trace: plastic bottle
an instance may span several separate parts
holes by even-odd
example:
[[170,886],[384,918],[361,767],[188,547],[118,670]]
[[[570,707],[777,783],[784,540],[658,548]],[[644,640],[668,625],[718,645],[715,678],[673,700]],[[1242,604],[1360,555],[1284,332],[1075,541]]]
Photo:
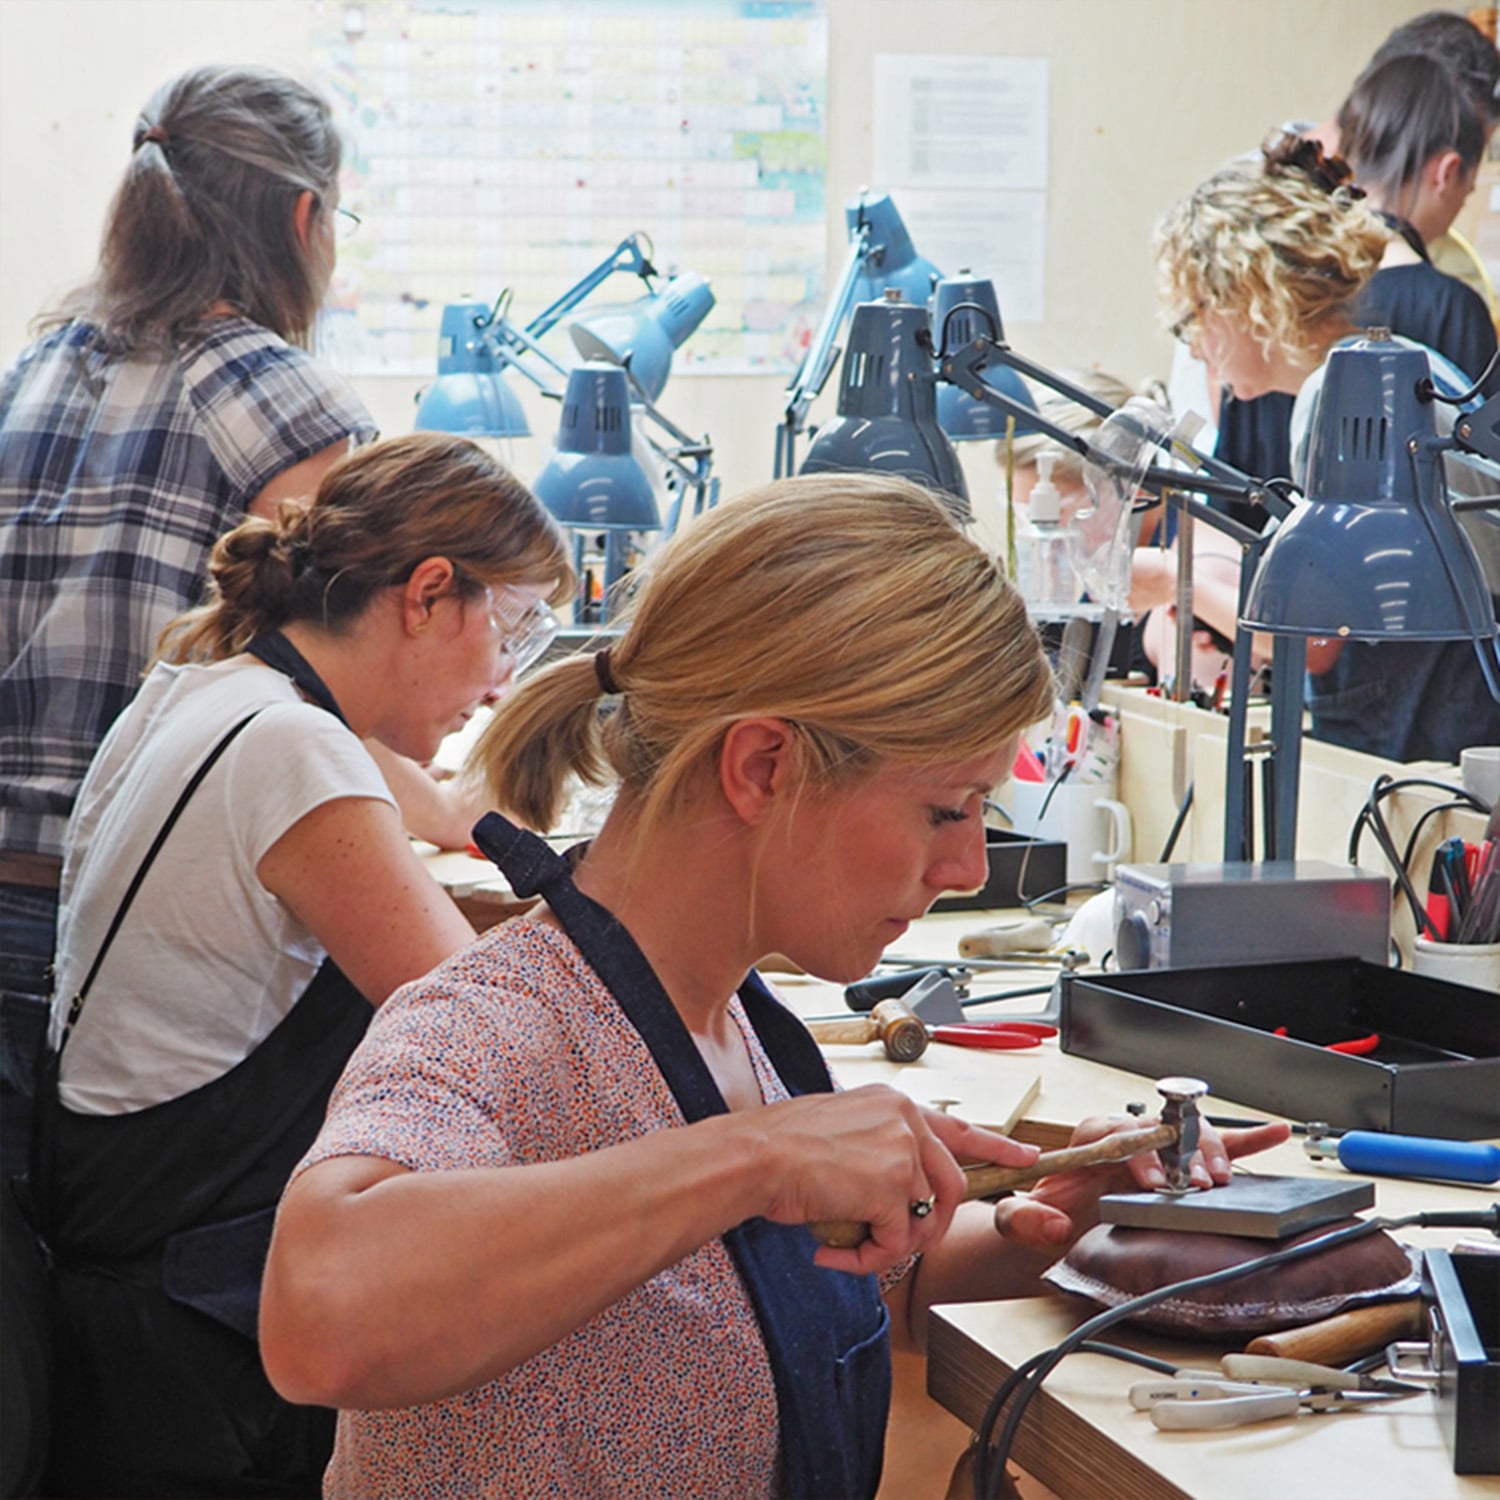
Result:
[[1061,454],[1045,448],[1037,456],[1038,478],[1030,496],[1028,521],[1016,530],[1016,583],[1028,605],[1034,610],[1064,609],[1078,602],[1079,586],[1069,558],[1069,528],[1062,523],[1061,497],[1052,480],[1052,471]]

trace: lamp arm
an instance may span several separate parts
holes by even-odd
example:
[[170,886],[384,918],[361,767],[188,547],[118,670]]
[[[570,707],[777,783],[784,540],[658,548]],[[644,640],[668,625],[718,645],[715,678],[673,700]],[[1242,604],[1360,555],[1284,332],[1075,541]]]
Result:
[[1457,413],[1452,434],[1453,443],[1459,450],[1500,463],[1500,394],[1490,398],[1473,411]]
[[[1414,471],[1417,510],[1432,537],[1450,587],[1464,614],[1486,683],[1494,699],[1500,703],[1500,628],[1494,619],[1494,605],[1477,561],[1450,508],[1438,498],[1442,488],[1440,476],[1444,453],[1463,446],[1452,437],[1428,437],[1410,439],[1406,445]],[[1455,552],[1468,554],[1471,564],[1462,577],[1454,565]]]
[[810,405],[821,391],[840,352],[835,342],[851,307],[854,288],[862,265],[870,250],[870,226],[862,222],[851,236],[837,288],[826,304],[821,319],[802,361],[787,389],[788,399],[785,411],[785,423],[795,431],[801,432]]
[[559,394],[521,359],[523,354],[532,356],[543,363],[555,374],[566,380],[568,370],[536,342],[528,329],[521,328],[503,316],[489,324],[487,333],[496,356],[507,366],[515,369],[532,381],[546,394],[555,396]]
[[[984,382],[980,373],[992,353],[1000,353],[1002,362],[1106,418],[1113,415],[1117,409],[1016,354],[1008,348],[981,335],[955,352],[941,357],[941,376],[976,399],[1016,416],[1089,462],[1100,462],[1090,441],[1063,428]],[[1182,442],[1172,444],[1211,470],[1209,475],[1151,466],[1142,477],[1142,485],[1158,495],[1174,489],[1264,504],[1275,514],[1284,514],[1290,508],[1280,496],[1221,462],[1206,457]],[[1259,534],[1202,503],[1183,496],[1184,508],[1245,546],[1254,541]]]
[[[539,339],[552,329],[564,316],[585,299],[614,272],[624,270],[634,273],[645,283],[648,291],[652,290],[652,279],[657,273],[650,260],[654,248],[642,231],[635,231],[619,243],[613,251],[549,306],[535,316],[526,326],[525,332],[533,339]],[[643,240],[647,248],[642,250]]]
[[[1097,396],[1016,352],[1009,344],[980,336],[955,354],[943,354],[942,374],[979,399],[986,399],[969,383],[957,377],[966,370],[976,376],[982,366],[994,358],[1033,382],[1043,385],[1106,420],[1117,410]],[[1230,488],[1215,491],[1199,486],[1205,492],[1267,504],[1277,514],[1285,514],[1289,507],[1277,508],[1275,495],[1249,476],[1212,455],[1202,453],[1181,439],[1173,439],[1170,445],[1211,476]],[[1056,437],[1059,430],[1048,425],[1028,409],[1025,414],[1030,422]],[[1086,454],[1088,444],[1069,434],[1069,445]]]
[[[696,440],[675,424],[648,399],[626,366],[633,390],[632,413],[638,411],[670,436],[672,443],[663,443],[648,430],[641,429],[641,436],[660,461],[695,492],[694,515],[712,507],[717,498],[718,480],[712,477],[713,448],[708,436]],[[675,505],[668,532],[675,531],[680,515],[680,505]]]

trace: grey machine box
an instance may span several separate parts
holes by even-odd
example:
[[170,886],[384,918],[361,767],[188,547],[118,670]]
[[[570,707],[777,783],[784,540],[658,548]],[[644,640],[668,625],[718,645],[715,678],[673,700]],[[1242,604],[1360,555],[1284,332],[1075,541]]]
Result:
[[1116,960],[1121,970],[1195,967],[1271,960],[1351,957],[1382,966],[1388,965],[1391,919],[1391,889],[1387,878],[1354,867],[1307,860],[1242,863],[1121,864],[1115,873]]

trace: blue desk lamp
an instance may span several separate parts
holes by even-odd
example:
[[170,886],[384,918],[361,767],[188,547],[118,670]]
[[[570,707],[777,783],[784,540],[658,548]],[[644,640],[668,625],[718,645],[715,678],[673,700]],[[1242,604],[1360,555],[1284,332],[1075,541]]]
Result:
[[863,189],[845,208],[848,245],[840,277],[788,389],[783,418],[777,430],[774,475],[781,478],[796,471],[795,444],[805,428],[809,408],[823,388],[841,351],[837,342],[845,323],[857,305],[882,299],[888,287],[898,289],[907,302],[925,308],[940,272],[917,252],[890,195]]
[[[1244,773],[1251,631],[1273,634],[1272,742],[1277,771],[1266,843],[1271,858],[1294,858],[1306,640],[1343,635],[1352,639],[1472,639],[1492,695],[1500,702],[1500,637],[1482,568],[1453,514],[1462,503],[1446,499],[1441,454],[1458,449],[1500,462],[1500,397],[1457,420],[1451,439],[1436,436],[1426,355],[1376,335],[1333,353],[1311,434],[1308,495],[1299,503],[1178,441],[1171,446],[1201,472],[1150,465],[1131,474],[1130,483],[1160,496],[1239,542],[1242,558],[1228,743],[1225,831],[1225,860],[1246,858],[1248,801]],[[1070,383],[982,336],[942,360],[941,373],[980,400],[1012,406],[978,377],[986,362],[997,359],[1107,418],[1101,434],[1124,416]],[[1262,503],[1275,521],[1260,535],[1206,505],[1197,494]],[[1096,465],[1114,462],[1099,438],[1090,443],[1035,416],[1036,427]],[[1472,508],[1493,508],[1496,502],[1485,496]]]
[[486,335],[497,313],[483,303],[458,303],[445,306],[440,323],[438,377],[420,394],[415,422],[416,430],[448,432],[473,437],[509,438],[529,435],[529,424],[520,399],[503,379],[503,371],[511,362]]
[[861,303],[854,311],[843,366],[836,417],[821,428],[799,471],[804,474],[855,470],[894,473],[922,484],[940,494],[958,520],[966,523],[973,518],[959,456],[937,420],[937,377],[926,307],[903,302],[899,292],[891,288],[882,301]]
[[[607,621],[621,581],[628,572],[638,533],[661,530],[662,522],[653,482],[634,454],[629,382],[625,370],[616,365],[588,360],[569,373],[555,449],[533,484],[534,492],[560,524],[573,530],[579,589],[576,624]],[[602,581],[587,557],[594,535],[602,536]],[[602,582],[602,592],[595,598],[595,582]]]
[[576,349],[587,360],[604,360],[627,367],[635,384],[652,402],[658,399],[665,388],[674,351],[698,328],[716,301],[707,280],[691,272],[674,277],[661,291],[622,306],[601,308],[573,321],[568,330]]
[[[932,296],[931,319],[940,359],[944,350],[964,346],[983,333],[998,343],[1004,343],[1004,332],[994,283],[962,269],[957,277],[938,280]],[[1011,414],[996,406],[976,400],[958,386],[944,380],[937,389],[938,424],[953,442],[1004,439]],[[1035,412],[1036,404],[1021,376],[1005,365],[991,365],[984,368],[981,378],[1020,407]],[[1028,417],[1014,417],[1016,437],[1039,431]]]
[[530,429],[519,399],[505,384],[504,373],[514,369],[547,395],[560,396],[568,370],[540,346],[540,339],[616,271],[628,271],[640,277],[649,290],[656,272],[650,261],[650,241],[638,231],[623,239],[614,250],[523,328],[508,317],[511,293],[503,290],[492,308],[473,302],[448,304],[441,315],[438,378],[419,395],[414,428],[473,436],[512,437],[529,435]]
[[1393,342],[1382,330],[1330,354],[1317,419],[1310,435],[1305,498],[1270,538],[1256,571],[1244,610],[1245,623],[1255,629],[1309,637],[1360,640],[1472,640],[1492,695],[1500,701],[1500,637],[1484,572],[1446,494],[1442,455],[1463,443],[1438,437],[1432,401],[1421,397],[1429,376],[1425,353]]
[[[696,515],[716,503],[720,483],[712,474],[712,447],[707,438],[692,439],[633,388],[630,370],[615,361],[587,360],[568,375],[556,447],[532,488],[559,523],[573,530],[579,589],[574,623],[581,626],[608,624],[618,606],[620,585],[642,549],[641,534],[676,529],[688,511]],[[660,472],[654,476],[642,462],[635,444],[639,438]],[[671,497],[670,511],[664,528],[658,498],[658,485]]]

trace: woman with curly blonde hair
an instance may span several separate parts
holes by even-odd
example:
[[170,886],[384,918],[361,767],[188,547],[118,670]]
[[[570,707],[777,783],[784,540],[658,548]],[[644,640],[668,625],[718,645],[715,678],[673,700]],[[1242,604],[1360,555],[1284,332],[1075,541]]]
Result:
[[[1265,146],[1262,163],[1239,163],[1211,177],[1166,214],[1155,236],[1162,318],[1241,400],[1280,390],[1295,396],[1290,433],[1294,475],[1299,480],[1328,355],[1357,331],[1357,301],[1381,264],[1391,233],[1351,184],[1348,166],[1307,139],[1282,134]],[[1500,739],[1500,715],[1467,642],[1348,642],[1334,640],[1309,643],[1307,698],[1314,736],[1394,760],[1456,760],[1462,747]],[[1436,388],[1451,399],[1469,390],[1471,380],[1440,354],[1411,340],[1401,340],[1426,352]],[[1238,567],[1222,539],[1200,527],[1196,533]],[[1232,635],[1234,620],[1209,619],[1215,627]]]
[[1285,135],[1266,147],[1263,163],[1236,163],[1208,179],[1164,216],[1155,238],[1162,315],[1176,337],[1187,340],[1239,399],[1252,399],[1275,389],[1295,393],[1339,339],[1354,332],[1353,303],[1379,265],[1390,236],[1380,219],[1362,204],[1342,163],[1324,158],[1315,143]]

